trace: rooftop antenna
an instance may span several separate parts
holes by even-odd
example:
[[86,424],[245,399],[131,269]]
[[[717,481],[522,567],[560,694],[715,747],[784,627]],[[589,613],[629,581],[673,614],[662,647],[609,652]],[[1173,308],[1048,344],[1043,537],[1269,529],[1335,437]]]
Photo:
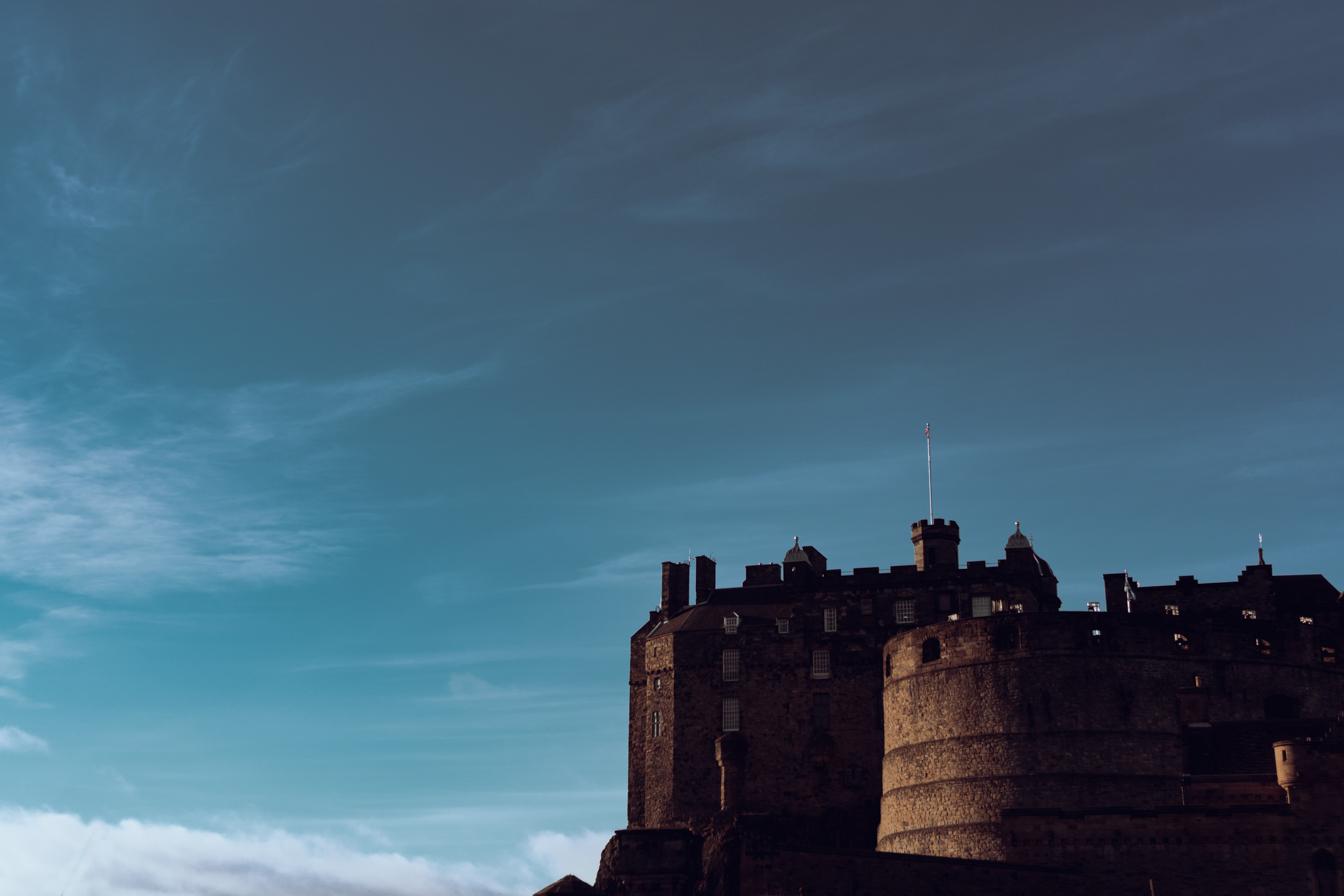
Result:
[[931,525],[934,519],[933,512],[933,488],[932,471],[931,448],[931,429],[930,424],[926,422],[924,429],[924,435],[926,439],[926,446],[928,477],[928,521]]
[[1259,565],[1263,566],[1265,564],[1263,548],[1263,533],[1258,533],[1257,537],[1258,541],[1258,555]]

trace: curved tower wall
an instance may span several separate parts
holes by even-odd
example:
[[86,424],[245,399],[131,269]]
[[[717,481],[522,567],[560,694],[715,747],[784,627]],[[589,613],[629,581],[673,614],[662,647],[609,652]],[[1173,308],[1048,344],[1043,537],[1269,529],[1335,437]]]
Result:
[[[1180,694],[1199,674],[1214,721],[1262,720],[1266,698],[1275,693],[1310,693],[1303,717],[1332,717],[1344,699],[1344,675],[1303,662],[1312,652],[1310,631],[1280,633],[1275,657],[1259,656],[1248,630],[1197,628],[1187,620],[1092,613],[998,615],[928,626],[891,637],[884,658],[884,754],[879,846],[884,851],[1012,860],[1012,846],[1000,829],[1001,812],[1011,809],[1147,808],[1180,804],[1185,759]],[[923,647],[929,638],[939,642],[936,660]],[[1176,632],[1190,637],[1188,650],[1176,646]]]

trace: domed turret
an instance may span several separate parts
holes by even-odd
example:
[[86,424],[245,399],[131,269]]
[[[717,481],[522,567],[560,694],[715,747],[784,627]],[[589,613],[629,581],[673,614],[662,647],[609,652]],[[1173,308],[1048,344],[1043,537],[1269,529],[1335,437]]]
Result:
[[1014,533],[1010,535],[1005,548],[1006,551],[1020,550],[1032,550],[1030,539],[1021,532],[1020,521],[1015,521],[1015,529]]
[[785,564],[797,562],[811,563],[811,559],[807,553],[800,545],[799,537],[795,536],[791,547],[786,554],[783,561]]

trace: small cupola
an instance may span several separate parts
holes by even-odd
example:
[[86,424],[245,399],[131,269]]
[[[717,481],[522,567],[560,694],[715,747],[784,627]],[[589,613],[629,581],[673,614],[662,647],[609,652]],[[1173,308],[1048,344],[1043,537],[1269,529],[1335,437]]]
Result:
[[1029,538],[1021,532],[1020,521],[1015,521],[1015,530],[1008,539],[1005,548],[1006,551],[1022,550],[1032,550],[1032,545]]

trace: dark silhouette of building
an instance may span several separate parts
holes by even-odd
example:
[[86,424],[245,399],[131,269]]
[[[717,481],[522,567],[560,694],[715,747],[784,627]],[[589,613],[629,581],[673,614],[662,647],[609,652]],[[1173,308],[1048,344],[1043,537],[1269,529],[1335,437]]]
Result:
[[935,519],[912,524],[913,565],[833,570],[818,549],[795,542],[781,562],[748,566],[741,587],[717,587],[714,560],[695,558],[695,604],[690,603],[690,563],[663,563],[661,604],[631,639],[628,826],[608,843],[594,889],[601,894],[875,894],[898,893],[1280,894],[1338,896],[1344,835],[1344,669],[1339,664],[1342,595],[1320,575],[1276,575],[1262,557],[1233,582],[1203,583],[1184,576],[1171,586],[1141,587],[1125,573],[1104,575],[1105,599],[1085,612],[1061,612],[1055,575],[1019,528],[1008,538],[1002,560],[959,563],[957,523]]

